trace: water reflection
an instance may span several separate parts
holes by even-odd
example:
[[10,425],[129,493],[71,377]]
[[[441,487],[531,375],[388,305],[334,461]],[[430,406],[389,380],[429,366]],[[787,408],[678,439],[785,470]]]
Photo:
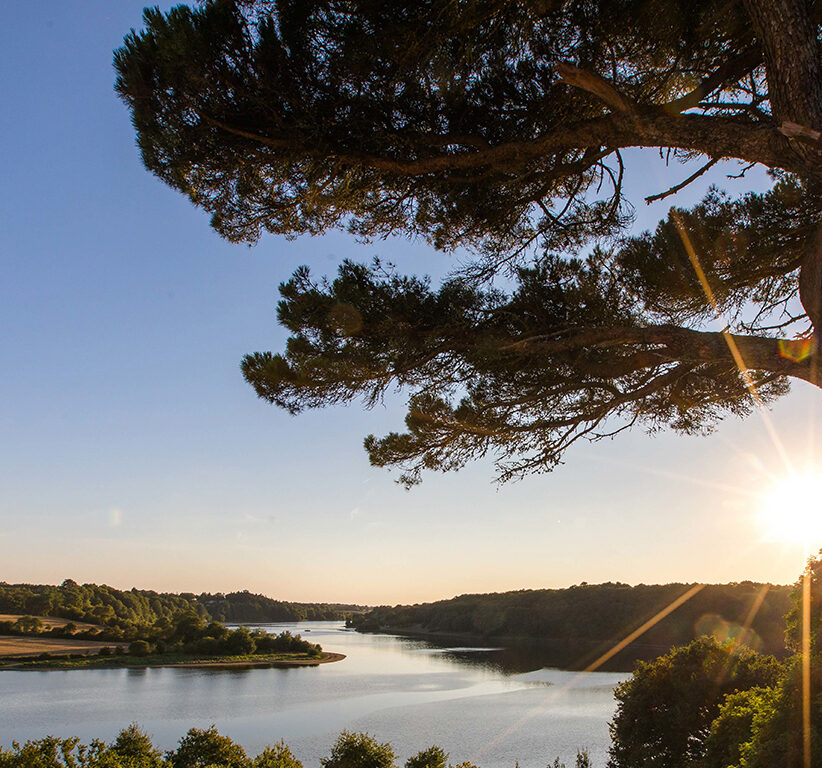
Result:
[[127,723],[138,721],[163,749],[172,748],[189,727],[207,727],[213,723],[254,755],[282,737],[308,768],[316,767],[341,729],[364,730],[393,745],[402,761],[435,742],[451,753],[452,763],[474,758],[482,768],[513,768],[517,760],[522,768],[542,768],[557,755],[572,765],[577,747],[589,747],[596,765],[604,765],[608,743],[607,724],[614,710],[612,688],[624,675],[602,672],[582,676],[546,666],[546,649],[467,646],[464,639],[452,643],[349,632],[336,623],[316,622],[305,625],[269,625],[269,632],[311,630],[310,638],[328,650],[347,654],[344,661],[310,668],[221,670],[184,668],[0,673],[1,698],[0,743],[8,745],[12,739],[41,738],[47,734],[111,740]]
[[[437,654],[443,656],[455,663],[478,667],[483,667],[504,675],[514,675],[546,667],[571,670],[582,670],[609,650],[617,640],[602,643],[578,640],[572,642],[554,641],[523,643],[511,643],[508,647],[492,646],[464,646],[464,637],[441,635],[435,639],[410,636],[389,635],[404,643],[407,652]],[[635,643],[610,658],[599,668],[603,671],[630,672],[638,661],[652,660],[668,649],[658,645]],[[373,637],[390,637],[387,635],[373,635]]]

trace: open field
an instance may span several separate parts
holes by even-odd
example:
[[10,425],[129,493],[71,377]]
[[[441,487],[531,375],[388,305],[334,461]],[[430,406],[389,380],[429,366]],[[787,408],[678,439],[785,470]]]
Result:
[[44,653],[49,653],[53,655],[81,654],[97,654],[102,647],[112,647],[126,644],[118,643],[58,638],[46,638],[38,636],[0,636],[0,658],[11,656],[37,656]]
[[[55,627],[62,627],[72,622],[77,627],[78,631],[83,631],[91,629],[100,629],[100,625],[93,624],[85,622],[55,617],[37,615],[32,617],[41,621],[45,628],[49,629]],[[8,614],[0,613],[0,621],[9,621],[13,622],[21,618],[25,614]]]

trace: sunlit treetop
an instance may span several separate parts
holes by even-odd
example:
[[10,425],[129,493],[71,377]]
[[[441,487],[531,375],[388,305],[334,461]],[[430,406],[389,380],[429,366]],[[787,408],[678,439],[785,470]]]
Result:
[[[344,264],[336,281],[315,281],[302,269],[284,286],[279,318],[293,334],[283,355],[259,354],[247,357],[243,372],[261,396],[293,411],[359,397],[374,403],[390,385],[410,388],[408,432],[366,442],[374,463],[403,465],[410,483],[424,468],[452,468],[489,451],[498,458],[502,477],[553,467],[570,443],[639,422],[691,431],[704,429],[724,412],[742,412],[785,391],[788,376],[817,383],[818,344],[810,332],[822,319],[822,237],[818,233],[822,168],[822,63],[818,5],[799,0],[520,2],[215,2],[145,14],[143,31],[131,33],[115,55],[118,92],[130,108],[146,167],[211,214],[215,230],[232,241],[256,241],[264,231],[292,236],[340,226],[367,238],[395,233],[424,237],[439,249],[468,248],[476,260],[439,289],[382,268]],[[716,190],[692,210],[674,209],[654,233],[625,238],[632,208],[622,194],[623,148],[648,147],[701,164],[672,179],[670,194],[721,158],[766,166],[775,175],[772,191],[731,201]],[[491,289],[485,281],[504,269],[508,291]]]

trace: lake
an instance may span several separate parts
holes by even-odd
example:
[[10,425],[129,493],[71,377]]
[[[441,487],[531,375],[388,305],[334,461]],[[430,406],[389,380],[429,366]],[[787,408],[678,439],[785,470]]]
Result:
[[577,749],[587,747],[594,766],[605,766],[609,741],[608,724],[614,711],[613,687],[629,675],[615,672],[576,673],[542,666],[532,652],[456,647],[386,635],[362,634],[345,629],[339,621],[262,625],[270,632],[292,631],[322,645],[325,650],[345,653],[346,660],[310,668],[225,670],[163,668],[133,669],[0,672],[0,745],[51,735],[112,740],[123,726],[136,721],[162,749],[172,748],[189,728],[216,725],[221,733],[242,744],[252,756],[282,738],[307,768],[316,768],[341,730],[365,731],[393,745],[401,764],[411,755],[435,743],[450,753],[452,764],[468,760],[484,768],[543,768],[558,756],[572,768]]

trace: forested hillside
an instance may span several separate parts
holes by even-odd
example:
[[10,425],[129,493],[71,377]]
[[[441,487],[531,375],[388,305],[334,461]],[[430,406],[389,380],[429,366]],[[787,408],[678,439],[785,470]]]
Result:
[[163,619],[173,623],[180,616],[193,613],[205,621],[245,622],[297,621],[311,619],[341,619],[347,611],[363,609],[353,605],[297,603],[283,602],[245,591],[226,594],[160,593],[148,590],[119,590],[105,585],[79,584],[68,578],[60,586],[0,583],[0,613],[42,615],[53,616],[126,629],[133,627],[152,625]]
[[[583,584],[565,589],[529,590],[501,593],[464,595],[448,600],[409,606],[379,607],[350,619],[350,625],[365,631],[387,630],[448,634],[468,634],[485,638],[518,638],[537,641],[583,641],[587,643],[614,642],[625,636],[689,591],[694,585],[678,584],[632,586],[620,583],[606,583],[598,585]],[[789,609],[791,587],[746,582],[720,585],[707,585],[641,636],[641,643],[666,648],[686,644],[699,635],[708,634],[722,640],[735,638],[766,652],[784,655],[784,617]]]
[[345,613],[364,610],[361,606],[341,604],[318,604],[283,602],[258,594],[254,594],[247,591],[224,594],[215,594],[203,593],[196,598],[199,605],[205,608],[214,619],[223,622],[260,622],[283,621],[321,620],[341,619]]

